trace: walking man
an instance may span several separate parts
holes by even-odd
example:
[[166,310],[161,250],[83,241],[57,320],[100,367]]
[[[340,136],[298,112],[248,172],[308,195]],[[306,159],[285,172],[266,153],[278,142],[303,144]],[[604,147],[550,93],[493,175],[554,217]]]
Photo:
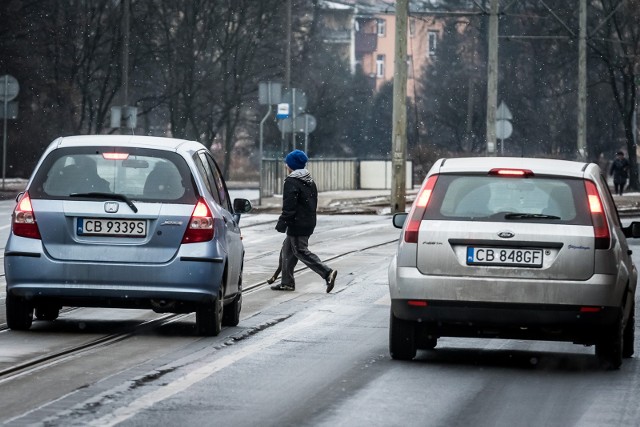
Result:
[[622,196],[624,188],[628,177],[627,172],[629,168],[629,162],[625,157],[623,151],[618,151],[610,169],[610,175],[612,175],[614,184],[615,194]]
[[314,254],[308,248],[308,241],[316,226],[316,213],[318,198],[317,187],[306,167],[308,156],[301,150],[294,150],[287,155],[285,159],[288,175],[284,181],[282,211],[276,226],[276,231],[286,234],[281,253],[282,265],[282,274],[281,283],[270,287],[274,290],[295,291],[294,269],[299,259],[326,281],[326,292],[328,293],[334,288],[337,272],[326,265]]

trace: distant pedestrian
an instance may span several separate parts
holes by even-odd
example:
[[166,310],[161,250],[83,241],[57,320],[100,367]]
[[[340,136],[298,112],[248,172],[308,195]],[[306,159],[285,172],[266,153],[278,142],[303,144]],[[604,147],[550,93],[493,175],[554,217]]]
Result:
[[284,180],[282,212],[275,227],[278,232],[286,233],[281,252],[282,276],[280,284],[271,286],[272,290],[295,291],[294,270],[298,260],[302,262],[326,281],[326,292],[328,293],[334,288],[337,272],[326,265],[314,254],[308,248],[309,237],[313,234],[316,225],[318,194],[316,185],[306,167],[308,156],[302,150],[294,150],[287,155],[285,159],[288,175]]
[[610,174],[613,178],[615,193],[616,194],[622,195],[627,181],[628,175],[629,163],[622,151],[618,151],[610,169]]

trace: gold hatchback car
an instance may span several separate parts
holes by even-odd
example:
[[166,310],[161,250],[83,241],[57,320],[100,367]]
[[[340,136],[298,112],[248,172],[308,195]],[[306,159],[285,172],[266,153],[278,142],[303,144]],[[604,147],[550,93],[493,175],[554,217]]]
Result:
[[395,226],[402,229],[401,239],[389,269],[389,285],[392,304],[390,319],[390,354],[395,359],[413,359],[418,349],[433,349],[440,337],[483,337],[563,341],[595,346],[597,355],[607,368],[618,369],[624,357],[631,357],[634,350],[634,320],[637,273],[626,239],[640,236],[640,221],[623,227],[603,173],[597,164],[547,159],[494,157],[440,159],[431,168],[409,213],[395,214],[393,221]]

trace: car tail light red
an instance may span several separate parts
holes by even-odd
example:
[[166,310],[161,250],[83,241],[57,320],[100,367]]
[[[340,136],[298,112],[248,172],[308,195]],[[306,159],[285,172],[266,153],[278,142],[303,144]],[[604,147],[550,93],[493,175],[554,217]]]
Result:
[[410,243],[417,243],[418,239],[418,231],[422,220],[430,199],[432,191],[438,178],[438,175],[431,175],[419,193],[414,203],[408,216],[409,220],[405,229],[404,238],[405,242]]
[[182,240],[182,243],[191,243],[208,241],[213,239],[214,233],[214,226],[212,214],[204,199],[200,198],[195,207],[191,216],[189,223]]
[[28,238],[41,239],[41,237],[29,195],[26,191],[19,201],[13,213],[12,220],[12,230],[14,235]]
[[608,249],[610,245],[610,232],[602,203],[595,184],[591,181],[585,181],[585,185],[591,217],[594,229],[595,241],[595,249]]

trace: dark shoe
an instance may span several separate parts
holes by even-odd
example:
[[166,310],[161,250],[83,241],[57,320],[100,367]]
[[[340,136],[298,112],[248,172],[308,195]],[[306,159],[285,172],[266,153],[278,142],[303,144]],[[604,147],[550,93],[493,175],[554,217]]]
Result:
[[273,276],[270,278],[266,280],[267,284],[271,284],[275,282],[277,280],[277,276]]
[[279,285],[274,285],[270,287],[272,290],[281,291],[293,291],[295,290],[295,286],[283,284],[277,284]]
[[329,293],[334,287],[337,274],[337,270],[332,270],[329,274],[326,280],[326,292]]

